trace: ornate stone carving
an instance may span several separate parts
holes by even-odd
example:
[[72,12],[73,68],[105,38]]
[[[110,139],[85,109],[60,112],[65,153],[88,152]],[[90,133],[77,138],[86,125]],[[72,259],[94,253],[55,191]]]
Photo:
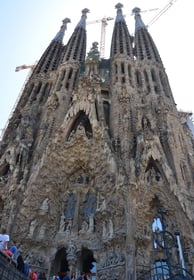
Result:
[[112,219],[107,220],[109,221],[103,221],[103,233],[102,237],[105,239],[109,238],[108,239],[113,237],[114,232],[113,228],[113,224]]
[[84,219],[81,225],[81,229],[79,231],[80,234],[85,233],[87,232],[89,228],[88,224]]
[[160,181],[161,179],[161,175],[159,171],[158,171],[153,167],[149,169],[146,173],[146,179],[149,184],[156,182],[154,183],[156,183]]
[[121,252],[112,250],[108,252],[106,256],[102,257],[100,263],[98,267],[98,271],[99,279],[103,280],[108,279],[118,279],[122,278],[122,275],[125,275],[124,268],[125,263],[125,259]]
[[49,198],[45,198],[40,207],[39,212],[40,215],[46,215],[48,213],[49,209]]
[[31,237],[32,239],[35,230],[38,224],[38,221],[35,219],[31,221],[30,226],[29,233],[29,237]]
[[103,258],[99,265],[99,270],[101,269],[108,268],[110,269],[112,267],[119,266],[123,266],[125,263],[125,259],[124,255],[120,252],[115,250],[112,250],[108,252],[105,258]]
[[68,245],[66,252],[67,256],[67,260],[69,265],[71,268],[72,271],[72,268],[76,265],[77,259],[78,248],[76,246],[71,240],[70,243]]
[[54,93],[50,99],[48,103],[48,105],[47,105],[49,110],[56,110],[59,105],[59,99],[56,93]]
[[73,223],[72,219],[66,219],[66,218],[63,214],[61,217],[59,232],[61,232],[70,233],[72,228]]

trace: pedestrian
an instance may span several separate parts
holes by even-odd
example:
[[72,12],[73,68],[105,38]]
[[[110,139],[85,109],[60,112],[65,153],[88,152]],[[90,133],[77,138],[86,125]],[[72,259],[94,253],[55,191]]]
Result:
[[29,277],[30,275],[30,266],[28,262],[24,262],[24,274]]
[[24,262],[23,258],[21,254],[19,254],[17,258],[17,269],[22,272],[24,273]]
[[46,277],[45,272],[39,272],[38,276],[38,280],[46,280]]
[[84,280],[85,278],[85,273],[83,271],[77,279],[78,280]]
[[65,274],[65,275],[63,279],[64,280],[70,280],[69,274],[68,270]]
[[13,257],[11,257],[15,260],[17,260],[18,250],[17,245],[16,247],[16,242],[17,241],[13,240],[10,242],[10,246],[9,250],[13,253]]
[[30,279],[33,280],[37,280],[38,279],[38,275],[36,271],[31,271],[30,274]]
[[10,239],[9,235],[6,233],[6,229],[4,228],[3,227],[2,232],[0,235],[0,250],[1,250],[3,251],[8,249],[8,243]]

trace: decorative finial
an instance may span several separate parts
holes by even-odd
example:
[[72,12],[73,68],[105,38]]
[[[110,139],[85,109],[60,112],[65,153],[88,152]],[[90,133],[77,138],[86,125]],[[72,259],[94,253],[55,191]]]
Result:
[[87,18],[87,13],[91,12],[89,10],[89,9],[86,8],[82,10],[82,18],[86,18],[85,19]]
[[87,15],[88,12],[89,14],[89,9],[86,8],[82,10],[82,14],[81,19],[80,21],[76,27],[76,28],[79,27],[83,27],[85,30]]
[[98,50],[98,42],[94,42],[93,41],[92,46],[89,52],[88,51],[87,62],[92,62],[90,61],[94,62],[98,62],[100,57],[100,52]]
[[62,40],[64,36],[64,34],[67,28],[67,23],[69,23],[72,21],[68,18],[66,18],[61,22],[63,23],[60,29],[60,30],[55,37],[54,40],[58,41],[62,41]]
[[116,5],[115,4],[115,8],[119,11],[119,10],[122,11],[121,8],[123,8],[123,4],[119,3]]
[[141,9],[137,7],[135,7],[132,11],[132,12],[135,16],[135,22],[136,20],[135,25],[135,29],[136,31],[142,29],[142,28],[146,28],[146,27],[141,18],[140,11],[141,13]]
[[116,5],[115,6],[116,10],[117,8],[117,14],[116,21],[123,21],[124,19],[122,12],[123,4],[119,3]]
[[61,30],[65,31],[67,28],[67,23],[70,23],[72,21],[68,18],[66,18],[61,22],[63,23],[61,27]]
[[135,7],[132,11],[132,13],[136,15],[140,15],[141,9],[137,7]]
[[67,23],[71,23],[71,20],[69,18],[65,18],[62,22],[63,22],[63,25],[67,25]]

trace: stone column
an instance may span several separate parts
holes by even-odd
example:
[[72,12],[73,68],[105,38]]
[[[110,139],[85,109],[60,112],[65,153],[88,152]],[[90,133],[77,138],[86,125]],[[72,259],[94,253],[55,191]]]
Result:
[[76,271],[77,259],[77,252],[78,250],[74,243],[71,241],[68,246],[67,251],[66,249],[67,257],[66,256],[68,263],[70,271],[70,275],[71,274]]

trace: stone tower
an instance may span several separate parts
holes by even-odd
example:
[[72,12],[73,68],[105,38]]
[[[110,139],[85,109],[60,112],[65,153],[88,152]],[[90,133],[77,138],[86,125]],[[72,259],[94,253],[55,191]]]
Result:
[[63,45],[63,38],[69,19],[65,19],[59,31],[41,57],[30,77],[2,138],[0,149],[0,195],[1,227],[5,227],[12,238],[16,239],[23,257],[35,270],[47,272],[48,277],[57,273],[62,275],[67,271],[78,273],[82,271],[89,273],[92,267],[97,280],[111,279],[139,280],[144,279],[193,279],[194,264],[194,143],[192,134],[187,124],[188,114],[178,112],[161,58],[152,38],[142,20],[138,7],[133,10],[136,22],[134,36],[131,36],[122,13],[122,3],[116,5],[117,12],[113,32],[109,59],[100,59],[97,42],[94,42],[86,57],[86,21],[88,9],[83,9],[81,18],[67,44]]

